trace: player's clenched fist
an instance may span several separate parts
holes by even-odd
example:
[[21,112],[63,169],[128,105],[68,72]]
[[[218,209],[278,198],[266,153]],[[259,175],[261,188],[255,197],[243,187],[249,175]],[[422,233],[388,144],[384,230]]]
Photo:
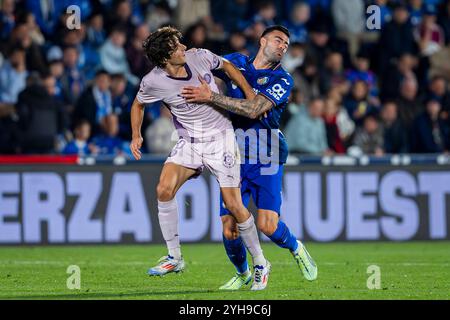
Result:
[[140,149],[142,146],[143,140],[142,136],[138,136],[140,137],[133,138],[130,144],[130,148],[133,155],[136,160],[140,160],[141,158],[141,153]]

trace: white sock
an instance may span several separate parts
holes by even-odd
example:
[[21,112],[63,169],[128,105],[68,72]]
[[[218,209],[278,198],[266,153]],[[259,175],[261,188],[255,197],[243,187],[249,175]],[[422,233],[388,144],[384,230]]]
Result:
[[181,259],[181,253],[179,236],[178,227],[178,211],[176,198],[167,202],[163,202],[158,200],[158,214],[159,222],[163,237],[166,242],[169,253],[169,255],[173,257],[177,260]]
[[252,257],[254,265],[259,265],[266,266],[266,260],[263,254],[262,248],[261,248],[260,244],[257,230],[255,225],[253,216],[250,215],[249,219],[242,223],[237,223],[238,228],[243,241],[245,245],[249,251]]

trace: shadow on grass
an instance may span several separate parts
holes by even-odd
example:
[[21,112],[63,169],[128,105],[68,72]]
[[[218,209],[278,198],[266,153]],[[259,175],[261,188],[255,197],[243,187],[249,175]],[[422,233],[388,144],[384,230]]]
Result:
[[70,294],[29,295],[11,296],[13,297],[4,298],[2,299],[13,300],[24,300],[35,299],[39,300],[48,299],[61,299],[65,300],[70,299],[96,299],[100,300],[110,298],[119,298],[136,297],[136,299],[140,299],[137,297],[155,297],[169,295],[178,295],[182,294],[191,295],[209,293],[217,293],[221,291],[216,290],[202,289],[200,290],[171,291],[147,292],[138,292],[116,293],[104,293],[100,292],[96,293],[90,293],[82,292]]

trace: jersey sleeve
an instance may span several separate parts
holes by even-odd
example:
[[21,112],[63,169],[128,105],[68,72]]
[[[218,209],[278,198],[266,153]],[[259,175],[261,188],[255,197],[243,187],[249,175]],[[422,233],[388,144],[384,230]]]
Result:
[[281,75],[274,78],[265,89],[260,91],[259,93],[268,99],[273,103],[274,107],[278,106],[287,102],[289,98],[293,85],[293,79],[290,75],[286,74],[287,75]]
[[150,104],[155,102],[161,100],[156,94],[157,90],[153,89],[152,88],[149,77],[145,76],[141,81],[139,90],[136,96],[137,101],[142,104]]
[[205,64],[208,69],[212,71],[213,70],[222,69],[223,65],[223,61],[221,57],[213,53],[209,50],[205,49],[197,49],[197,57]]
[[[238,67],[240,55],[241,57],[242,55],[238,53],[232,53],[230,54],[229,54],[222,56],[222,59],[231,63],[236,67]],[[230,80],[225,72],[221,69],[218,69],[213,71],[213,75],[217,77],[226,82],[230,81]]]

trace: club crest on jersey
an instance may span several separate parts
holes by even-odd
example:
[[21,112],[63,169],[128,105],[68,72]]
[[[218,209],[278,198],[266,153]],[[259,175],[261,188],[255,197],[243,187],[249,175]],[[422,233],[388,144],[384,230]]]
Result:
[[211,75],[207,73],[207,74],[204,75],[203,78],[209,85],[211,82]]
[[257,81],[258,85],[264,85],[268,83],[269,79],[268,77],[261,77],[263,78],[258,78]]
[[223,158],[223,163],[226,168],[231,168],[235,165],[236,161],[236,160],[235,156],[231,153],[229,152],[225,152]]

